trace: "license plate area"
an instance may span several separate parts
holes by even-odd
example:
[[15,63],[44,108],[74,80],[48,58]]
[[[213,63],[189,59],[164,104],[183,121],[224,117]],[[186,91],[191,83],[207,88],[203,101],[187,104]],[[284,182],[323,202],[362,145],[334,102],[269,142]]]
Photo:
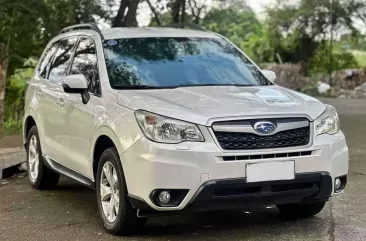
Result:
[[295,161],[276,161],[274,162],[247,163],[246,168],[246,182],[250,183],[253,182],[278,181],[276,180],[291,180],[295,179]]

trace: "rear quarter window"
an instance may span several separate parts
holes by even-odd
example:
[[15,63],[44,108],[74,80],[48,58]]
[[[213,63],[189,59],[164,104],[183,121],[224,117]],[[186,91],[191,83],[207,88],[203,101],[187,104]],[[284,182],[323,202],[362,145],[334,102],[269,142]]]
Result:
[[61,81],[62,77],[66,76],[67,74],[68,68],[70,64],[72,54],[74,46],[77,41],[78,37],[74,37],[70,38],[61,40],[59,44],[56,52],[53,58],[52,63],[50,67],[49,75],[48,79],[51,81]]
[[50,64],[52,57],[56,51],[58,42],[54,42],[56,43],[51,44],[44,52],[38,66],[38,68],[37,70],[39,75],[43,78],[47,78],[47,74],[48,68]]

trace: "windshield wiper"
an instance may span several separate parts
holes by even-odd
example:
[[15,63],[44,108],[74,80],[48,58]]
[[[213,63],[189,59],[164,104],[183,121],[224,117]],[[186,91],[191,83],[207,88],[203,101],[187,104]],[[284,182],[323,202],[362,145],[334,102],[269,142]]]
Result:
[[173,88],[177,88],[175,87],[167,87],[161,86],[163,87],[158,86],[142,85],[113,85],[114,88],[123,90],[124,89],[160,89]]

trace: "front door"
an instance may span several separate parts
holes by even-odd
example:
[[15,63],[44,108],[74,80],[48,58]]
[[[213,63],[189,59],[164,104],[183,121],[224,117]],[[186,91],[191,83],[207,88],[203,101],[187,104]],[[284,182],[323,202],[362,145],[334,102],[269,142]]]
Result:
[[64,146],[67,151],[65,154],[67,161],[66,166],[79,173],[90,178],[93,178],[90,169],[91,161],[89,160],[89,156],[91,148],[90,144],[91,134],[91,128],[93,116],[94,102],[100,97],[100,88],[98,75],[96,50],[94,42],[89,38],[85,37],[81,37],[76,49],[69,74],[83,74],[88,81],[90,100],[85,105],[83,102],[80,94],[63,93],[60,98],[63,98],[64,102],[64,114],[63,119],[66,124],[67,122],[67,127],[62,130],[64,138]]

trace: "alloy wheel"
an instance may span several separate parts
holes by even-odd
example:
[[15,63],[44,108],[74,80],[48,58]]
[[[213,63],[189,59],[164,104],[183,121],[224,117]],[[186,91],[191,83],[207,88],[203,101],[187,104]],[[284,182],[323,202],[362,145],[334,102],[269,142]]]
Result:
[[118,215],[119,211],[119,184],[117,175],[117,171],[114,165],[110,161],[106,161],[108,162],[104,163],[100,178],[100,195],[102,207],[104,215],[108,221],[108,222],[113,223],[116,219]]
[[29,169],[29,175],[32,182],[35,182],[37,179],[39,171],[39,152],[37,147],[38,143],[37,137],[34,134],[30,139],[28,151]]

